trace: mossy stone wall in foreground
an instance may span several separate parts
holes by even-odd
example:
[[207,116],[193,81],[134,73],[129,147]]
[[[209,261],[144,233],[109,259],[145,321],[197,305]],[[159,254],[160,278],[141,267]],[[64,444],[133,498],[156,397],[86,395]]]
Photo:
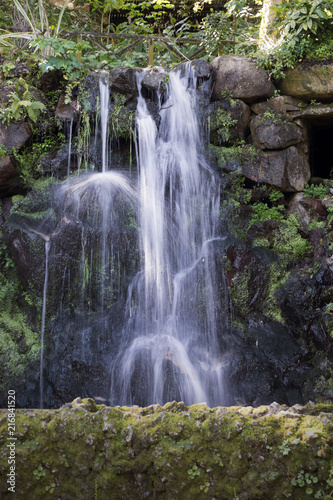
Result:
[[0,456],[1,486],[1,498],[29,499],[35,500],[51,498],[65,500],[81,499],[134,500],[147,498],[192,500],[199,499],[301,499],[318,498],[331,499],[333,495],[333,407],[326,405],[285,407],[274,404],[257,408],[247,407],[209,408],[203,404],[188,407],[181,403],[169,403],[162,407],[154,405],[147,408],[98,406],[92,399],[78,400],[57,410],[16,410],[16,480],[15,495],[8,491],[5,482],[9,469],[7,458],[8,431],[6,410],[0,410],[1,452]]

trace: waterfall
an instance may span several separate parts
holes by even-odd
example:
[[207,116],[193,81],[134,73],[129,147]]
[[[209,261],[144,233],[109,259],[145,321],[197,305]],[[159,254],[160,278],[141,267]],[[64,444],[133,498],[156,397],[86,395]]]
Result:
[[44,277],[43,298],[42,313],[41,336],[41,340],[40,363],[40,408],[43,409],[44,399],[43,375],[44,363],[44,342],[45,330],[46,308],[47,291],[48,281],[48,258],[49,256],[50,242],[48,238],[45,242],[45,273]]
[[100,76],[99,82],[100,96],[100,108],[101,126],[102,148],[102,172],[106,172],[108,169],[107,139],[108,123],[109,101],[109,74],[106,72],[102,72]]
[[141,92],[141,83],[145,73],[138,74],[137,80],[139,95],[136,115],[137,159],[139,170],[139,210],[138,221],[141,239],[141,269],[129,287],[126,310],[127,318],[118,355],[113,359],[111,369],[111,394],[110,399],[112,404],[140,404],[163,403],[173,399],[182,400],[189,404],[204,401],[210,404],[223,404],[223,364],[217,338],[217,299],[219,292],[219,281],[210,249],[216,238],[216,224],[219,216],[220,186],[204,157],[196,110],[196,80],[192,66],[188,63],[184,77],[179,73],[171,72],[165,95],[159,94],[160,112],[160,125],[158,129],[149,111]]
[[73,123],[73,116],[71,117],[69,133],[68,152],[67,171],[67,178],[69,178],[70,174],[71,156],[72,141]]

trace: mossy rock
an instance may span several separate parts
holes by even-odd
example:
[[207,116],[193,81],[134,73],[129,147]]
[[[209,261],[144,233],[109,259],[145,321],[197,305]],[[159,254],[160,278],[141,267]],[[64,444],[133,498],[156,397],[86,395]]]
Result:
[[[333,405],[323,407],[281,406],[276,403],[258,408],[247,407],[209,408],[204,404],[188,407],[183,403],[169,403],[164,406],[154,405],[146,408],[132,407],[109,407],[98,405],[91,399],[77,400],[57,410],[16,410],[15,441],[9,440],[7,410],[0,410],[1,449],[0,470],[4,478],[9,472],[7,443],[15,442],[15,488],[16,498],[43,499],[50,494],[63,500],[76,498],[123,499],[140,499],[149,498],[189,500],[207,498],[232,499],[254,499],[309,498],[309,488],[315,498],[329,498],[333,479],[333,453],[332,449]],[[1,483],[1,498],[9,498],[12,492],[7,489],[10,484]],[[303,474],[310,483],[302,485]]]

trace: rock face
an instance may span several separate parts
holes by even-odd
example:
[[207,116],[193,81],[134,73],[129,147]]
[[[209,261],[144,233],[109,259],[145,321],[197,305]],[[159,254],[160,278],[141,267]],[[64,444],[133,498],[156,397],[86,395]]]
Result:
[[329,64],[325,65],[321,64],[317,64],[310,67],[303,67],[301,66],[294,69],[290,69],[286,72],[286,76],[279,84],[279,88],[282,93],[295,97],[307,100],[317,100],[328,101],[333,99],[333,64]]
[[6,156],[0,159],[0,198],[2,198],[17,194],[23,193],[23,182],[17,169],[14,160],[13,156]]
[[0,125],[0,143],[6,148],[11,150],[13,148],[19,149],[26,144],[32,135],[31,128],[27,123],[23,122],[13,122],[8,125]]
[[[257,499],[308,498],[310,488],[314,496],[323,495],[328,498],[332,487],[332,432],[333,420],[332,405],[282,407],[276,403],[255,409],[251,407],[209,408],[204,404],[187,407],[182,403],[171,402],[163,406],[153,405],[146,408],[108,407],[97,403],[92,399],[77,399],[59,410],[17,410],[15,452],[16,464],[14,490],[18,498],[44,499],[49,488],[56,498],[93,498],[97,495],[100,500],[109,500],[111,490],[112,500],[156,498],[167,500],[178,498],[186,500],[207,498],[230,499],[236,496],[244,500]],[[7,410],[0,410],[1,442],[4,452],[0,458],[1,477],[9,477],[8,458],[12,441],[8,435]],[[0,492],[4,499],[11,498],[12,492],[8,490],[9,483],[2,481]]]
[[123,95],[128,99],[129,99],[135,95],[137,95],[136,80],[136,70],[132,68],[120,66],[118,66],[111,70],[110,75],[110,89],[114,92],[118,92]]
[[251,133],[254,145],[259,149],[265,150],[268,149],[283,149],[301,142],[303,138],[301,129],[293,123],[288,122],[275,117],[271,117],[265,118],[265,115],[257,115],[251,122]]
[[213,60],[212,65],[215,78],[215,86],[212,95],[212,100],[219,100],[225,96],[225,94],[243,100],[247,103],[252,103],[260,99],[269,98],[274,94],[275,87],[269,79],[267,74],[262,70],[257,68],[254,62],[247,58],[239,56],[224,55]]
[[69,103],[65,103],[65,94],[62,94],[59,99],[55,112],[55,115],[62,120],[67,121],[74,119],[74,115],[78,113],[80,109],[79,103],[77,101],[73,101]]
[[265,183],[287,192],[301,191],[309,180],[311,175],[308,163],[302,151],[294,146],[281,151],[266,152],[261,155],[259,164],[252,165],[248,164],[242,168],[243,174],[248,178],[256,182]]

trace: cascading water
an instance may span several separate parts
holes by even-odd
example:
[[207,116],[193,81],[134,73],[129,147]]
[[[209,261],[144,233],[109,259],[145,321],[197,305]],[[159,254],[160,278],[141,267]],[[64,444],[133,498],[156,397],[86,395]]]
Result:
[[67,171],[67,178],[69,178],[70,174],[71,157],[72,143],[73,124],[73,117],[71,117],[70,124],[69,134],[68,151]]
[[[63,184],[53,183],[39,196],[28,195],[20,213],[11,216],[11,223],[22,231],[44,239],[46,262],[43,255],[36,264],[45,271],[43,294],[39,398],[40,406],[54,406],[77,396],[99,396],[112,404],[145,405],[182,399],[186,404],[205,401],[212,406],[225,403],[223,373],[222,338],[228,315],[222,257],[223,238],[219,234],[220,184],[205,159],[204,148],[199,131],[203,129],[197,117],[196,79],[191,65],[187,65],[182,73],[172,71],[158,96],[159,116],[155,122],[149,111],[141,89],[146,72],[137,72],[139,94],[135,118],[138,174],[136,180],[132,171],[119,172],[112,169],[108,149],[109,86],[104,72],[99,83],[101,111],[96,139],[102,138],[100,150],[93,135],[90,142],[96,164],[101,163],[101,172],[86,172],[71,176]],[[46,324],[47,316],[55,318]],[[40,220],[40,213],[49,214]]]
[[102,151],[102,172],[106,172],[108,169],[108,160],[107,141],[108,123],[109,101],[109,76],[107,72],[105,72],[100,75],[99,83],[100,95],[100,107],[101,129]]
[[[141,240],[142,267],[129,288],[126,310],[127,319],[118,356],[112,361],[111,404],[141,404],[162,403],[174,399],[192,403],[205,401],[210,404],[223,404],[223,364],[217,338],[217,303],[220,284],[209,249],[216,238],[216,224],[219,213],[219,185],[203,156],[198,121],[195,114],[196,106],[195,92],[196,80],[191,65],[187,65],[185,75],[171,72],[166,96],[160,95],[160,125],[158,130],[141,93],[139,95],[136,115],[140,210],[139,221]],[[144,74],[138,74],[139,92]]]
[[49,237],[46,237],[45,242],[45,271],[43,293],[42,318],[41,333],[41,341],[40,364],[40,408],[43,408],[44,400],[44,383],[43,379],[44,359],[44,340],[45,330],[46,308],[47,293],[48,279],[48,264],[50,245]]

